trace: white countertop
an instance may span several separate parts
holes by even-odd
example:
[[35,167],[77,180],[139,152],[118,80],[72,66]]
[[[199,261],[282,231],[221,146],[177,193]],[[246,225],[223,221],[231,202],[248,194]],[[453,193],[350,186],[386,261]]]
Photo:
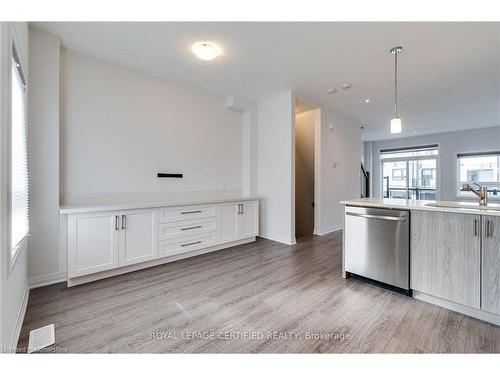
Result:
[[[387,198],[361,198],[357,199],[347,200],[340,203],[347,205],[366,207],[395,209],[414,210],[419,210],[456,213],[473,214],[478,214],[494,216],[500,216],[500,204],[496,203],[489,203],[487,208],[480,208],[477,202],[447,201],[419,200],[391,199]],[[440,207],[435,207],[434,204],[444,205]]]
[[232,191],[227,192],[221,191],[216,191],[212,192],[199,192],[143,193],[125,194],[121,193],[113,194],[92,194],[66,197],[60,205],[60,214],[81,213],[103,211],[109,211],[144,208],[178,206],[217,203],[236,201],[259,200],[262,198],[256,195],[246,195]]

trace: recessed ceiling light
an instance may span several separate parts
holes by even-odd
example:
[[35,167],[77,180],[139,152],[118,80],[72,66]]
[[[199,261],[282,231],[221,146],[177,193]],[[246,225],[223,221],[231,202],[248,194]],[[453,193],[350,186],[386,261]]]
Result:
[[364,99],[365,103],[369,103],[370,101],[370,99],[365,99],[365,101]]
[[211,43],[202,41],[196,43],[192,46],[192,50],[195,55],[199,58],[203,60],[208,61],[212,60],[218,57],[219,53],[219,51],[217,47]]
[[337,89],[333,88],[331,88],[326,91],[330,94],[333,94],[337,92]]

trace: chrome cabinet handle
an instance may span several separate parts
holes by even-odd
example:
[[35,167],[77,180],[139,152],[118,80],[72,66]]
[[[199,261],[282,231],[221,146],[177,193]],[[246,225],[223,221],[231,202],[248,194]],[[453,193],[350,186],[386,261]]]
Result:
[[242,202],[241,207],[241,214],[244,214],[244,205]]
[[238,208],[238,212],[237,213],[238,215],[241,214],[241,204],[237,204]]
[[183,244],[179,245],[182,247],[189,246],[201,243],[203,241],[199,240],[201,241],[196,241],[191,243]]
[[121,229],[125,230],[126,228],[126,215],[121,215]]
[[119,230],[119,223],[118,225],[119,216],[117,215],[115,215],[115,229],[116,231]]
[[181,231],[190,230],[202,228],[202,227],[200,224],[199,226],[195,226],[191,227],[181,228]]
[[490,220],[486,220],[484,234],[485,238],[491,237],[492,235],[492,222]]
[[383,216],[366,214],[362,214],[350,212],[348,212],[345,214],[352,216],[367,218],[372,219],[376,219],[392,221],[398,221],[405,222],[406,220],[406,218],[397,217],[389,216]]
[[189,214],[200,213],[203,211],[199,210],[195,210],[193,211],[182,211],[181,214]]
[[478,235],[478,219],[474,218],[473,225],[473,233],[474,237],[477,237]]

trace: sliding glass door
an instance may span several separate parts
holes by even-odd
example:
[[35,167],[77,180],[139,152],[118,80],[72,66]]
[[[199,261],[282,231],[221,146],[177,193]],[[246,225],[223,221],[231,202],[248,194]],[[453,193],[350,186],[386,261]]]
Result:
[[437,197],[437,184],[438,178],[437,167],[438,151],[437,146],[427,146],[419,148],[383,150],[380,155],[381,163],[382,178],[381,185],[382,197],[398,199],[429,200],[435,200]]

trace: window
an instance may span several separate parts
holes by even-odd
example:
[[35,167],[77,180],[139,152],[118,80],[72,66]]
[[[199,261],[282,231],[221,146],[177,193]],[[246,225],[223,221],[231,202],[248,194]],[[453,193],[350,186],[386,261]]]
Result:
[[468,191],[462,191],[462,185],[469,183],[477,183],[488,188],[488,194],[490,198],[500,199],[500,151],[495,152],[457,154],[457,196],[462,197],[473,197],[472,193]]
[[10,153],[10,232],[11,258],[14,259],[21,248],[29,231],[28,206],[28,179],[27,156],[26,101],[26,85],[25,78],[19,57],[14,47],[12,52],[11,85],[11,102]]
[[437,161],[439,154],[438,145],[429,145],[427,146],[381,150],[380,155],[382,174],[382,196],[386,198],[405,199],[418,199],[435,200],[437,196]]
[[392,169],[392,180],[397,181],[402,181],[406,180],[406,169],[400,168],[396,168]]

